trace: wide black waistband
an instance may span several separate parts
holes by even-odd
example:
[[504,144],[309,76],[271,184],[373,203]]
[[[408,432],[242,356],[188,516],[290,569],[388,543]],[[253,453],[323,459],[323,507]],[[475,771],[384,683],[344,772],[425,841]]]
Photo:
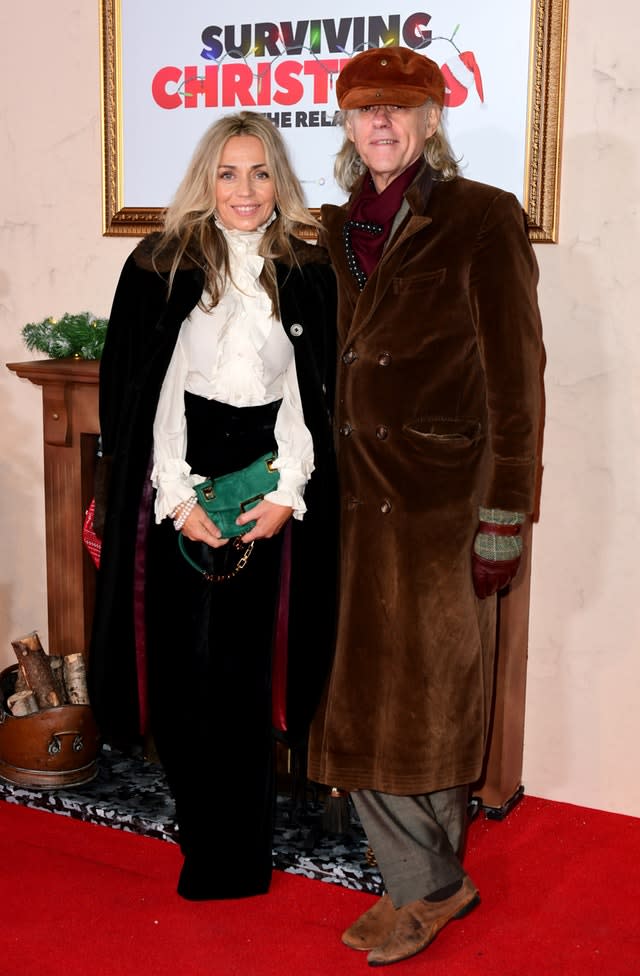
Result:
[[193,471],[204,476],[216,477],[224,473],[242,468],[269,450],[276,450],[274,427],[281,400],[259,406],[237,407],[185,392],[184,397],[187,428],[187,450],[186,459]]

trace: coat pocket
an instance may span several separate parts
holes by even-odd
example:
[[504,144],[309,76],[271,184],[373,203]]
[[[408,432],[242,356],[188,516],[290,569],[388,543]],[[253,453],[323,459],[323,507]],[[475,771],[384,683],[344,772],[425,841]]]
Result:
[[412,293],[421,293],[433,288],[441,286],[444,282],[446,277],[446,269],[442,268],[414,275],[409,274],[397,276],[392,279],[392,290],[395,295],[400,295]]
[[406,424],[404,428],[406,432],[420,439],[434,443],[448,444],[454,447],[464,447],[473,445],[483,438],[481,422],[466,418],[426,417],[419,417]]
[[480,421],[468,418],[418,417],[403,426],[403,433],[407,448],[403,462],[406,468],[404,476],[420,479],[423,491],[425,484],[429,486],[429,493],[434,502],[447,499],[452,503],[459,497],[468,497],[486,447],[486,436]]

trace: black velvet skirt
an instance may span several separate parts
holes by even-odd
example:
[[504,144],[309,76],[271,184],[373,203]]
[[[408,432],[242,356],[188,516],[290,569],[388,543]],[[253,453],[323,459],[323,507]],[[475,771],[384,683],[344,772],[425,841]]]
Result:
[[[275,795],[271,697],[272,644],[278,595],[282,536],[256,542],[246,567],[225,582],[207,582],[181,555],[173,522],[168,518],[152,527],[147,555],[146,588],[146,648],[150,718],[153,736],[175,803],[180,845],[185,858],[178,886],[179,894],[192,899],[240,897],[267,892],[270,883]],[[276,446],[273,433],[279,402],[262,407],[236,408],[186,393],[187,459],[194,473],[213,477],[243,467]],[[189,543],[191,556],[210,571],[222,574],[238,559],[231,542],[217,550],[200,543]]]

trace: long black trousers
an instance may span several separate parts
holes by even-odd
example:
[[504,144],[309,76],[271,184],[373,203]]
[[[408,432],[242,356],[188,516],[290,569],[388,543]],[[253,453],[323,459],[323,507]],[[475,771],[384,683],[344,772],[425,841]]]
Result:
[[[153,737],[175,802],[180,846],[185,857],[177,892],[189,899],[235,898],[267,892],[272,872],[272,842],[275,796],[271,701],[272,638],[279,587],[281,536],[256,543],[246,567],[233,579],[220,583],[206,582],[184,559],[178,550],[178,536],[170,519],[152,529],[147,561],[146,603],[149,703]],[[244,466],[275,446],[273,431],[278,405],[238,409],[186,393],[185,398],[188,435],[187,461],[198,474],[215,476]],[[190,542],[193,558],[220,573],[232,555],[230,543],[219,550]]]

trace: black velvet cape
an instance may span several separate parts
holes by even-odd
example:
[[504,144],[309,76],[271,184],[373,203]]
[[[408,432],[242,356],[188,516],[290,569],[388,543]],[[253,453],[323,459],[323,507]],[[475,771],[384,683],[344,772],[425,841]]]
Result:
[[[147,730],[141,726],[140,693],[134,627],[134,591],[144,592],[144,582],[136,568],[136,547],[154,517],[152,508],[140,522],[141,503],[150,472],[153,442],[152,427],[161,388],[181,325],[202,296],[204,272],[195,264],[186,261],[176,274],[171,294],[167,299],[167,269],[156,270],[150,258],[156,235],[150,235],[137,246],[125,263],[115,292],[100,369],[100,420],[107,501],[89,661],[89,681],[92,706],[104,739],[121,746],[137,743]],[[334,647],[338,513],[332,427],[335,363],[336,282],[324,248],[295,240],[297,264],[276,263],[281,323],[292,343],[305,421],[313,436],[315,469],[305,490],[306,514],[302,520],[292,520],[288,666],[286,690],[286,739],[291,745],[303,740],[320,696]]]

